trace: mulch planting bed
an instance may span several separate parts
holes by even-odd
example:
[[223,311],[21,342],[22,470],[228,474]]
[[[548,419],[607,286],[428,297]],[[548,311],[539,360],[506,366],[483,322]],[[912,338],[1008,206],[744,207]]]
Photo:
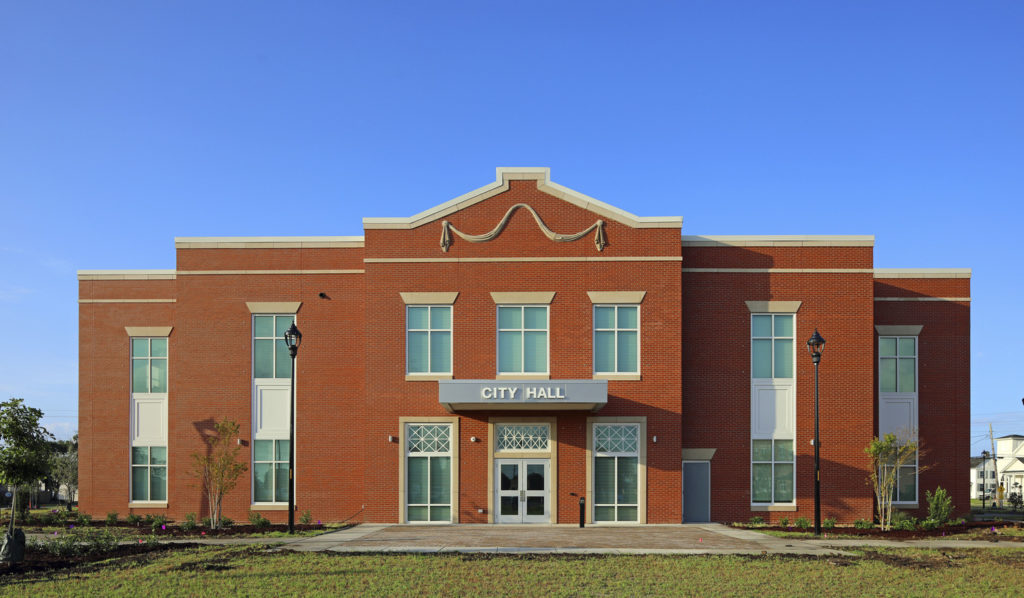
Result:
[[12,565],[5,563],[0,563],[0,580],[5,576],[23,575],[38,572],[44,572],[70,568],[111,559],[121,559],[133,557],[144,557],[149,554],[197,547],[203,545],[198,543],[177,543],[160,545],[140,544],[119,545],[116,549],[99,553],[70,556],[56,556],[49,553],[35,551],[30,548],[26,550],[25,559],[21,564]]
[[[169,524],[152,529],[149,525],[143,524],[137,525],[120,522],[115,525],[108,525],[102,522],[94,522],[85,526],[70,523],[62,526],[66,529],[89,530],[97,530],[104,529],[137,531],[141,534],[146,535],[154,534],[158,536],[183,537],[207,537],[242,536],[260,533],[275,532],[287,532],[287,524],[274,524],[262,527],[258,527],[251,525],[233,525],[215,530],[200,526],[186,531],[177,525]],[[324,531],[328,528],[321,524],[295,524],[295,531]],[[45,533],[52,534],[53,526],[46,529],[37,525],[21,526],[25,533]]]
[[[1002,527],[1019,528],[1024,527],[1024,523],[1011,521],[1002,521],[998,522],[966,522],[962,524],[944,526],[931,530],[916,530],[912,531],[900,530],[883,531],[878,527],[867,529],[860,529],[852,527],[841,527],[830,530],[823,530],[823,534],[833,534],[871,538],[898,539],[902,540],[917,539],[932,539],[987,530],[993,540],[1018,541],[1024,541],[1024,537],[1016,536],[1001,536],[998,532]],[[776,526],[762,526],[749,529],[789,532],[799,532],[803,530],[793,526],[786,527]]]

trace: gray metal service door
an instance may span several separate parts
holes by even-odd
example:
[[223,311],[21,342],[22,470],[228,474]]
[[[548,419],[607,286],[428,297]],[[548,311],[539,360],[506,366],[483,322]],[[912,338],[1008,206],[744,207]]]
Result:
[[710,522],[710,462],[705,461],[697,462],[683,462],[683,523],[689,523]]

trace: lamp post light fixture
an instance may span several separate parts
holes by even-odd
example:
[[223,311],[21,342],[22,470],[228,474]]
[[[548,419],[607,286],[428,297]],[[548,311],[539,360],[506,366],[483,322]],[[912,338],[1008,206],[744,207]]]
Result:
[[986,496],[987,492],[987,471],[986,462],[990,454],[988,450],[983,450],[981,454],[982,456],[982,481],[981,485],[982,495],[983,509],[985,509]]
[[822,532],[821,525],[820,500],[820,449],[819,426],[819,403],[818,368],[826,341],[820,334],[816,328],[814,333],[807,343],[807,348],[812,357],[815,373],[814,434],[814,471],[815,475],[814,488],[814,532],[816,536],[820,536]]
[[288,502],[288,534],[294,534],[295,489],[294,474],[294,439],[295,417],[295,360],[302,341],[302,334],[293,322],[283,336],[291,357],[290,414],[289,437]]

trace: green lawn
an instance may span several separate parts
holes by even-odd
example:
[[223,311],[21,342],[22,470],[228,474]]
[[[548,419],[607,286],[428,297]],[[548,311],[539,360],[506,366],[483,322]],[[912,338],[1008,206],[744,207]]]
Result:
[[535,596],[622,595],[816,595],[879,595],[908,596],[1016,594],[1022,587],[1020,571],[1024,570],[1024,549],[900,550],[874,549],[857,551],[853,557],[630,556],[346,555],[331,553],[266,552],[259,548],[218,546],[190,549],[105,562],[47,574],[0,577],[0,594],[6,595],[259,596],[296,595],[497,595],[520,594]]

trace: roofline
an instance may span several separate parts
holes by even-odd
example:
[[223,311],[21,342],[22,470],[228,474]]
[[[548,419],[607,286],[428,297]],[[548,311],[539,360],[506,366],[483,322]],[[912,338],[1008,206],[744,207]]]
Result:
[[874,247],[875,237],[871,235],[683,235],[681,245],[689,247],[722,247],[726,246],[735,247],[848,247]]
[[279,237],[175,237],[175,249],[266,249],[289,248],[329,248],[364,247],[364,236],[281,236]]
[[962,278],[971,278],[972,272],[970,268],[874,268],[874,278],[879,279],[914,278],[945,278],[949,279]]
[[594,212],[604,217],[634,228],[681,228],[683,221],[682,217],[640,217],[616,207],[553,182],[550,179],[550,167],[497,167],[495,182],[476,189],[407,218],[397,217],[381,217],[363,218],[364,229],[412,229],[437,220],[508,190],[510,180],[535,180],[539,190],[564,200],[586,210]]
[[172,269],[138,269],[134,270],[77,270],[77,279],[81,281],[92,280],[174,280],[176,277],[176,270]]

